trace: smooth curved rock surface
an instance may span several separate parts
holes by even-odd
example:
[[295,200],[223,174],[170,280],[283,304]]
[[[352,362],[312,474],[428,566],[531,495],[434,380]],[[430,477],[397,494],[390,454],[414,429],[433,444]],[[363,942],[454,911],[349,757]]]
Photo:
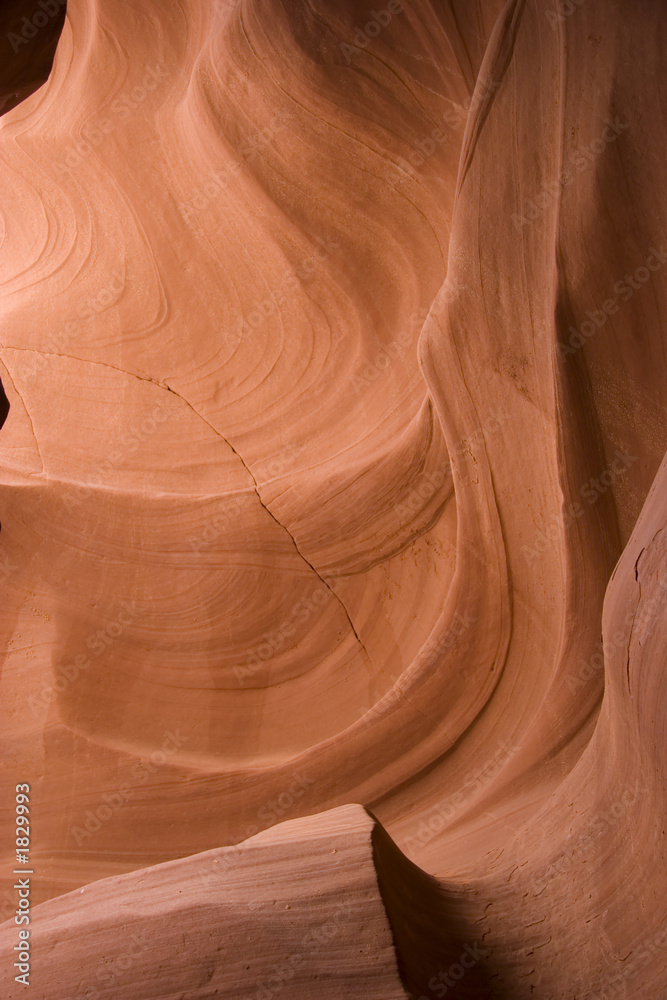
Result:
[[[665,518],[667,430],[664,5],[658,0],[628,6],[617,0],[412,1],[379,10],[355,3],[186,0],[168,10],[154,1],[70,0],[50,78],[0,120],[3,203],[0,377],[11,409],[2,430],[1,549],[3,780],[11,804],[17,782],[31,783],[33,901],[79,919],[71,902],[82,887],[206,852],[270,834],[274,826],[359,801],[376,815],[375,862],[403,987],[414,998],[496,996],[502,1000],[659,1000],[667,990],[665,967]],[[459,978],[448,971],[476,941],[486,954]],[[287,884],[301,847],[270,856]],[[0,843],[8,872],[14,863],[12,825]],[[304,894],[303,920],[317,920],[318,902]],[[11,920],[16,899],[9,888],[0,915]]]
[[[91,1000],[148,1000],[152,998],[252,998],[284,994],[290,997],[356,998],[361,995],[382,1000],[403,1000],[407,996],[399,979],[389,923],[381,899],[373,863],[373,820],[360,806],[345,806],[313,818],[285,823],[234,848],[223,848],[100,881],[42,904],[33,910],[35,963],[42,967],[30,987],[35,1000],[63,1000],[75,996]],[[11,965],[15,932],[5,923],[0,934],[0,955],[4,964]],[[9,1000],[22,996],[23,986],[12,984]]]

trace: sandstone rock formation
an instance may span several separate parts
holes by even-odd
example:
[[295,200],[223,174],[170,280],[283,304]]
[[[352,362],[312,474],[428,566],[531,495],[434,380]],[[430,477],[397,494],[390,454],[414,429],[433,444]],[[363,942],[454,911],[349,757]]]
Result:
[[[325,898],[357,906],[369,929],[349,928],[283,988],[295,996],[497,997],[506,1000],[659,999],[667,993],[665,844],[666,478],[664,6],[659,0],[475,0],[409,0],[377,8],[348,0],[186,0],[167,7],[156,0],[70,0],[49,80],[0,120],[3,215],[0,375],[10,408],[2,432],[1,547],[3,775],[11,817],[3,839],[2,973],[19,996],[7,958],[17,940],[13,810],[16,785],[29,783],[31,883],[34,997],[86,996],[99,945],[116,961],[135,919],[152,930],[140,977],[119,987],[128,998],[246,996],[275,955],[265,942],[295,947],[282,915],[269,918],[264,870],[294,899],[294,935],[327,922]],[[190,901],[203,860],[243,842],[209,909],[174,901],[177,883]],[[172,954],[178,933],[214,935],[225,925],[239,968],[218,960],[220,942],[192,955],[210,980]],[[122,900],[145,884],[146,910],[126,918]],[[319,855],[332,844],[346,858],[330,871]],[[17,93],[18,62],[6,71],[5,94]],[[237,893],[260,906],[250,923]]]
[[[380,896],[373,861],[372,838],[374,823],[361,807],[348,806],[307,819],[288,822],[248,840],[239,848],[222,848],[101,881],[39,905],[34,911],[33,941],[35,973],[31,988],[41,999],[83,995],[91,1000],[164,996],[215,996],[231,998],[275,995],[283,990],[290,997],[320,996],[330,998],[366,996],[383,1000],[403,1000],[406,996],[399,977],[390,928]],[[15,929],[4,923],[2,955],[10,961]],[[13,984],[8,997],[21,997],[22,986]]]

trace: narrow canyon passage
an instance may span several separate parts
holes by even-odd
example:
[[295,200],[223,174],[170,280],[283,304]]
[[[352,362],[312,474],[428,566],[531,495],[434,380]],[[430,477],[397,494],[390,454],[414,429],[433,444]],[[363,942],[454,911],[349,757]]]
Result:
[[666,368],[665,9],[654,0],[402,0],[380,6],[354,0],[45,0],[12,4],[2,13],[0,335],[0,479],[0,680],[6,821],[2,826],[2,996],[52,1000],[345,997],[484,1000],[661,1000],[667,993],[665,843]]

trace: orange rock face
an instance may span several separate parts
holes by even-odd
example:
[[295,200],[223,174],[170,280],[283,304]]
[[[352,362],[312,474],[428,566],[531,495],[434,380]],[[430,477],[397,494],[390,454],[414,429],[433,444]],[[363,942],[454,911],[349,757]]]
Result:
[[[2,996],[44,998],[322,997],[660,1000],[666,994],[665,751],[667,428],[664,10],[659,0],[518,0],[346,2],[73,0],[49,0],[12,7],[2,79],[1,418],[2,779],[8,811],[2,827]],[[148,942],[123,970],[134,934]],[[307,933],[322,945],[304,953]]]

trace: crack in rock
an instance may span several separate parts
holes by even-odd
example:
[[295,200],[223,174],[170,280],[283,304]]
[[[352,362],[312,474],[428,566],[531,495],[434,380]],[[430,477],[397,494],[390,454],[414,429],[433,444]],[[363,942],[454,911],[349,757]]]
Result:
[[289,537],[295,550],[301,559],[312,571],[337,602],[343,611],[355,638],[368,660],[372,663],[371,658],[362,641],[351,618],[350,614],[341,598],[301,550],[296,540],[287,527],[276,516],[262,498],[256,478],[238,451],[226,437],[183,396],[165,382],[129,371],[109,363],[79,358],[74,356],[25,348],[15,348],[7,345],[4,349],[55,357],[67,358],[81,363],[99,365],[119,372],[142,381],[149,382],[175,395],[227,445],[243,466],[252,482],[254,491],[260,504],[273,520]]

